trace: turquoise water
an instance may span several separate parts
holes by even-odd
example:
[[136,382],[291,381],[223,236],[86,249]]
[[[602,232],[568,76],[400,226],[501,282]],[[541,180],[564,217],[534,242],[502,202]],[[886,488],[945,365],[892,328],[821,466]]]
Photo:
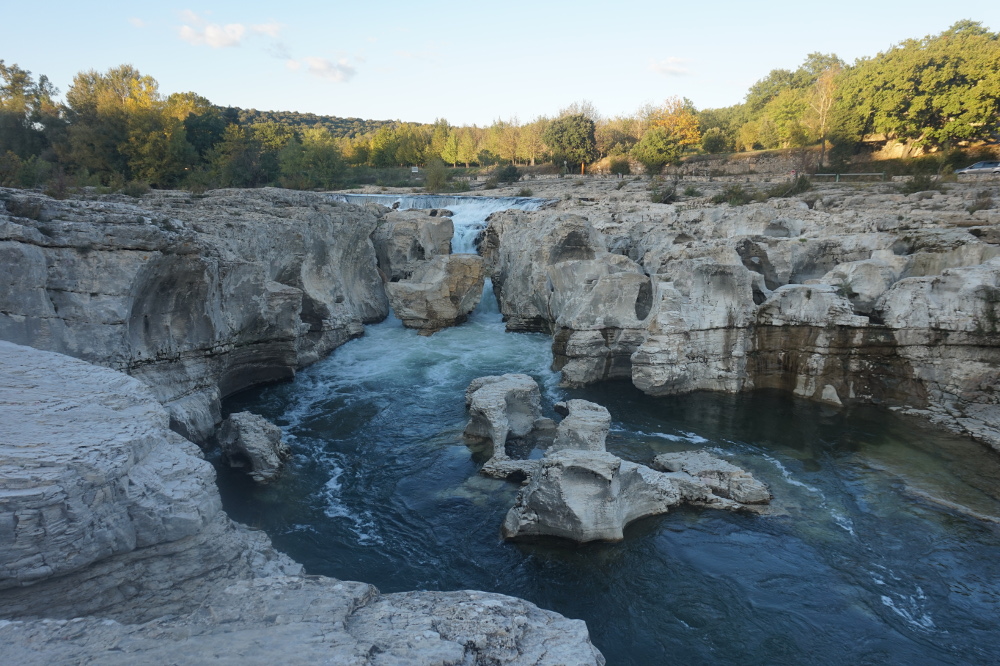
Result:
[[[276,546],[304,564],[309,573],[374,583],[382,591],[478,589],[518,596],[586,623],[609,664],[996,664],[1000,648],[1000,508],[1000,457],[978,444],[876,408],[840,410],[770,392],[737,396],[701,394],[670,398],[649,398],[624,382],[573,390],[559,389],[546,335],[506,333],[495,308],[485,307],[463,325],[423,338],[391,317],[286,383],[249,391],[227,401],[227,411],[250,409],[279,423],[295,454],[279,481],[262,488],[221,467],[219,478],[226,509],[235,519],[267,530]],[[656,453],[705,447],[744,467],[769,484],[776,498],[771,516],[753,516],[687,508],[632,524],[623,543],[578,545],[553,541],[514,545],[500,540],[500,524],[516,493],[516,485],[477,476],[484,456],[464,441],[464,390],[473,377],[523,371],[540,381],[546,410],[565,397],[583,397],[608,406],[614,420],[608,450],[633,461],[649,462]]]

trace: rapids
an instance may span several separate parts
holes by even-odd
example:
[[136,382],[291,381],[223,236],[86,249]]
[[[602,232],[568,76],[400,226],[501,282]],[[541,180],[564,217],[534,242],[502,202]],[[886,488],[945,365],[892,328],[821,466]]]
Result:
[[[919,664],[994,663],[1000,650],[1000,456],[976,443],[870,406],[840,410],[771,392],[742,395],[699,394],[653,399],[626,383],[609,383],[576,390],[561,389],[551,364],[550,339],[542,334],[506,334],[491,292],[466,324],[424,338],[391,317],[286,383],[251,390],[227,400],[226,411],[253,410],[280,424],[295,454],[280,480],[263,488],[219,465],[219,484],[230,516],[267,531],[278,548],[304,564],[308,573],[369,582],[383,591],[477,589],[514,595],[588,623],[592,638],[611,664]],[[747,469],[770,486],[775,496],[773,515],[763,517],[686,508],[631,524],[622,543],[577,545],[552,541],[513,545],[500,540],[499,527],[517,487],[476,475],[485,455],[464,442],[464,390],[473,377],[523,371],[539,380],[548,416],[555,401],[573,396],[605,404],[614,418],[608,451],[644,463],[657,453],[705,447]],[[468,252],[489,211],[510,207],[534,208],[539,200],[405,198],[403,207],[445,207],[455,212],[454,252]]]

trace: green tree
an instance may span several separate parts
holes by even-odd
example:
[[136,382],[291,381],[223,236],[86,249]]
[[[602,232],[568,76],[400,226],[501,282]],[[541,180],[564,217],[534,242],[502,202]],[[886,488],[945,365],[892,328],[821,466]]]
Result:
[[321,126],[304,130],[300,139],[296,136],[291,137],[279,153],[280,181],[283,186],[296,189],[332,189],[343,183],[346,166],[335,139],[329,131]]
[[452,164],[454,168],[459,160],[459,140],[455,132],[449,132],[447,137],[439,154],[440,158],[445,162]]
[[585,164],[596,157],[595,122],[580,112],[579,114],[565,115],[552,121],[546,129],[543,135],[543,139],[553,153],[553,157],[557,162],[564,160],[574,164],[580,164],[580,172],[584,174]]
[[633,148],[631,152],[633,158],[644,166],[647,173],[651,175],[659,174],[667,164],[678,161],[683,151],[683,147],[675,136],[665,128],[659,127],[654,127],[645,133],[643,137]]
[[23,159],[39,155],[47,146],[47,138],[44,132],[44,124],[52,125],[58,121],[58,113],[53,100],[58,91],[43,74],[35,81],[30,72],[22,69],[15,64],[7,65],[0,59],[0,146]]
[[997,132],[1000,112],[1000,40],[998,34],[989,32],[979,22],[961,21],[939,35],[907,40],[874,57],[859,60],[843,79],[842,93],[862,120],[863,133],[872,133],[922,146],[941,147],[959,141],[987,140]]

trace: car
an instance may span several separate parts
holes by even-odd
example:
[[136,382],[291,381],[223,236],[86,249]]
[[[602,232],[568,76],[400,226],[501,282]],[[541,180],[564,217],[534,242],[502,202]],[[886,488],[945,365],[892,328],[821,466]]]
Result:
[[981,161],[967,167],[955,171],[956,174],[1000,174],[1000,161]]

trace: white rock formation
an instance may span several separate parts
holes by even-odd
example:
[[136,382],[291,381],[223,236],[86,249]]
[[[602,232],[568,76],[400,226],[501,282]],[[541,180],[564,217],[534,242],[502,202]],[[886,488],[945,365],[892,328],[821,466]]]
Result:
[[484,282],[483,260],[479,256],[470,254],[439,255],[430,260],[416,262],[410,265],[412,269],[408,278],[385,284],[393,311],[406,327],[417,329],[422,334],[429,335],[444,328],[464,322],[478,304],[482,295]]
[[593,402],[577,399],[557,403],[554,407],[556,412],[565,417],[557,426],[555,438],[549,450],[571,449],[595,451],[605,451],[606,439],[611,423],[611,416],[606,408]]
[[286,459],[291,455],[291,451],[283,441],[280,428],[258,415],[248,412],[232,413],[219,428],[218,440],[224,457],[230,466],[242,469],[258,483],[265,483],[276,477],[280,472]]
[[450,254],[454,227],[448,211],[406,210],[391,210],[379,219],[376,227],[371,236],[375,249],[379,268],[384,274],[386,281],[396,281],[407,278],[412,270],[415,262],[425,261],[437,256]]
[[653,468],[665,472],[684,472],[704,482],[714,494],[744,504],[762,504],[770,501],[771,495],[766,485],[756,479],[749,473],[742,469],[704,451],[689,451],[684,452],[661,454],[653,459]]
[[196,197],[184,192],[155,192],[140,200],[119,196],[82,200],[54,200],[42,195],[0,188],[0,263],[7,267],[0,290],[0,339],[63,353],[123,371],[144,381],[170,413],[172,429],[195,441],[205,441],[220,420],[220,399],[249,386],[292,377],[296,369],[319,359],[338,345],[363,333],[363,323],[382,320],[389,311],[369,234],[376,228],[375,215],[361,208],[333,202],[319,194],[270,189],[213,191]]
[[585,624],[504,595],[475,592],[416,592],[382,596],[370,585],[301,574],[301,567],[272,549],[267,537],[232,523],[222,511],[212,469],[195,445],[168,429],[168,415],[142,383],[124,374],[61,355],[0,341],[0,513],[0,650],[4,663],[29,665],[77,663],[125,664],[152,663],[312,664],[317,663],[381,664],[523,664],[554,663],[601,666],[605,660],[590,643]]

